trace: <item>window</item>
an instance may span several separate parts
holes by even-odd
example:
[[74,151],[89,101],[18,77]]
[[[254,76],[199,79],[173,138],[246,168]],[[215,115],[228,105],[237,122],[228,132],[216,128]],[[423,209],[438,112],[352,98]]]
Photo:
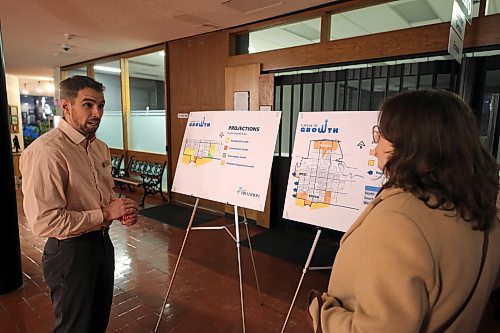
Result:
[[165,58],[164,52],[155,52],[128,59],[129,69],[130,101],[129,136],[129,150],[139,151],[163,154],[166,154],[166,132],[165,99],[164,64]]
[[[331,26],[330,39],[334,40],[398,30],[427,25],[451,21],[453,1],[415,0],[400,0],[340,13],[331,15]],[[473,4],[473,17],[477,17],[479,10],[479,2]]]
[[85,76],[87,75],[87,71],[86,67],[82,67],[77,69],[67,71],[67,78],[73,77],[73,76],[77,75],[81,75]]
[[500,13],[500,0],[487,0],[486,2],[486,6],[485,15],[491,15]]
[[299,112],[342,111],[362,111],[377,110],[386,98],[400,92],[426,88],[439,88],[455,91],[458,71],[458,64],[448,56],[436,56],[436,57],[396,60],[366,64],[342,66],[281,73],[275,76],[275,101],[274,110],[283,110],[280,132],[280,142],[276,149],[276,154],[283,157],[287,157],[291,154],[297,121]]
[[102,120],[99,129],[97,133],[97,137],[104,141],[110,148],[123,149],[123,137],[121,87],[121,83],[120,74],[121,70],[119,61],[113,61],[111,62],[96,64],[94,67],[95,75],[95,79],[103,84],[105,88],[104,93],[105,101],[106,101]]
[[311,19],[273,27],[267,28],[261,30],[239,33],[231,36],[234,46],[233,55],[253,53],[280,49],[297,46],[318,43],[320,40],[321,17]]

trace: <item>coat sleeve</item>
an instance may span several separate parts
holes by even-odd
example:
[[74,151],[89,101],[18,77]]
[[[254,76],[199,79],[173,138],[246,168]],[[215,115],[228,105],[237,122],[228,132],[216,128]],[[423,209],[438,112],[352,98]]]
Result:
[[330,285],[328,295],[321,309],[321,325],[324,333],[365,333],[382,332],[419,333],[429,306],[429,289],[435,285],[434,278],[434,261],[429,247],[423,235],[416,225],[407,217],[395,212],[384,212],[383,216],[375,213],[368,216],[363,223],[362,230],[357,229],[343,245],[350,247],[350,253],[359,257],[355,260],[360,264],[356,267],[357,273],[346,283],[353,283],[355,305],[353,309],[347,309],[342,306],[342,301],[330,295],[335,295],[335,286]]

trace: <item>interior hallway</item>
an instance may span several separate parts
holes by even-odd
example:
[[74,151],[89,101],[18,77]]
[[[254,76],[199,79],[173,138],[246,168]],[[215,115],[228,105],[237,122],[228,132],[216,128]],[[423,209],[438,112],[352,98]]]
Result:
[[[226,233],[221,231],[191,231],[189,236],[162,321],[158,332],[194,332],[241,333],[242,329],[237,260],[234,243]],[[146,333],[154,330],[173,269],[185,234],[184,230],[141,216],[138,223],[131,227],[125,227],[115,222],[109,231],[115,247],[115,293],[108,332]],[[263,305],[260,304],[248,248],[241,246],[243,273],[246,329],[248,333],[280,332],[301,274],[302,267],[260,252],[254,251],[261,291]],[[49,333],[54,322],[48,290],[43,280],[40,263],[45,240],[33,236],[28,229],[22,209],[22,194],[18,189],[18,208],[24,282],[23,288],[0,297],[0,332]],[[286,331],[292,332],[298,320],[303,320],[306,294],[310,288],[325,289],[328,282],[327,272],[312,271],[307,273]],[[480,332],[487,333],[500,332],[500,323],[492,319],[493,308],[490,304]],[[231,224],[233,220],[220,217],[205,225],[216,225]],[[161,199],[147,197],[146,206],[161,204]],[[250,234],[262,232],[263,228],[250,224]],[[126,193],[140,199],[141,192]],[[241,228],[243,240],[245,235],[244,228]]]
[[[242,332],[238,271],[235,244],[227,233],[220,231],[191,231],[181,260],[165,312],[158,332],[218,332],[223,333]],[[111,225],[110,235],[115,247],[115,291],[108,332],[126,332],[135,333],[152,332],[156,324],[185,233],[184,230],[141,216],[137,224],[131,227],[125,227],[116,222]],[[48,289],[43,280],[41,260],[45,239],[36,237],[29,231],[22,209],[22,193],[18,190],[17,195],[24,287],[8,294],[0,296],[0,332],[49,333],[54,322]],[[259,279],[263,305],[260,304],[248,248],[241,246],[243,274],[246,332],[280,332],[301,274],[301,267],[256,251],[254,255]],[[298,319],[303,320],[307,292],[311,287],[326,289],[328,278],[326,272],[312,272],[307,273],[287,328],[292,330]],[[233,223],[233,219],[220,217],[204,225],[221,225]],[[161,204],[161,200],[147,196],[146,206]],[[249,223],[250,235],[265,230]],[[140,199],[141,192],[126,193]],[[246,239],[246,231],[241,227],[241,238]]]

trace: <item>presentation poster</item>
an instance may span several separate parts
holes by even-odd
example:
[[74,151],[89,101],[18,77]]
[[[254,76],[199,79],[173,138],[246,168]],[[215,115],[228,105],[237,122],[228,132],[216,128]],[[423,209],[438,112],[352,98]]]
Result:
[[188,121],[183,140],[173,183],[172,191],[196,197],[203,198],[260,211],[264,211],[269,179],[281,114],[281,112],[215,111],[208,112],[191,112]]
[[348,111],[344,112],[308,112],[300,113],[298,119],[284,209],[283,218],[345,232],[354,222],[365,207],[375,196],[382,185],[383,174],[377,167],[378,163],[374,154],[375,142],[379,135],[377,123],[378,117],[378,111]]

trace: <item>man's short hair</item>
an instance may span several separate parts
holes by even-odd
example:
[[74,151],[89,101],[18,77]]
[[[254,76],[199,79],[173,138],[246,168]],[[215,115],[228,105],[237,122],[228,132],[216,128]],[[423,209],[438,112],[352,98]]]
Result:
[[81,75],[76,75],[60,82],[59,86],[60,88],[60,99],[65,99],[73,102],[77,95],[79,91],[86,88],[90,88],[96,91],[100,92],[104,92],[104,88],[103,84],[97,81],[90,77]]

